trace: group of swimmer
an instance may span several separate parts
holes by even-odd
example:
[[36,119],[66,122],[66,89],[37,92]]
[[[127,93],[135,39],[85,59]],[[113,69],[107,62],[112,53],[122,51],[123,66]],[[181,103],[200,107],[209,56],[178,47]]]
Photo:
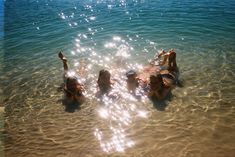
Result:
[[[177,83],[178,79],[178,68],[176,62],[176,55],[175,50],[171,49],[167,52],[163,50],[160,53],[155,55],[152,61],[147,64],[141,71],[137,72],[133,70],[129,70],[126,74],[127,79],[126,80],[128,90],[131,94],[135,95],[137,89],[143,89],[145,95],[152,99],[164,100],[174,87]],[[68,70],[69,70],[66,57],[64,56],[62,52],[58,52],[58,57],[62,60],[64,69],[64,83],[61,88],[64,93],[66,98],[74,102],[83,103],[85,100],[84,91],[85,93],[85,88],[83,84],[78,81],[76,77],[72,77],[68,75]],[[99,70],[99,74],[97,82],[98,91],[97,95],[101,96],[107,94],[107,96],[112,89],[112,85],[115,83],[111,79],[111,73],[107,70]],[[159,63],[160,58],[163,58],[163,62]]]

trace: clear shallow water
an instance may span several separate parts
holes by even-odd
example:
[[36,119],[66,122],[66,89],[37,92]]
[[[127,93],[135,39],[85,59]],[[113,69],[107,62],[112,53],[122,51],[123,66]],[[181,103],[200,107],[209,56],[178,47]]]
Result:
[[[128,156],[200,156],[231,157],[235,155],[235,125],[234,90],[235,30],[235,14],[234,1],[167,1],[71,1],[61,0],[57,1],[5,1],[4,39],[1,54],[1,102],[5,108],[4,150],[5,156]],[[175,48],[184,87],[173,89],[173,99],[162,104],[154,104],[144,97],[141,102],[131,98],[126,91],[123,83],[125,70],[131,67],[136,69],[145,63],[161,48],[167,49]],[[61,102],[62,93],[55,91],[62,81],[62,64],[57,57],[57,51],[64,50],[71,68],[86,79],[88,101],[73,113],[67,112]],[[114,86],[122,94],[122,98],[115,101],[100,102],[93,96],[98,72],[102,68],[109,69],[114,77],[121,81]],[[80,69],[84,64],[85,70]]]

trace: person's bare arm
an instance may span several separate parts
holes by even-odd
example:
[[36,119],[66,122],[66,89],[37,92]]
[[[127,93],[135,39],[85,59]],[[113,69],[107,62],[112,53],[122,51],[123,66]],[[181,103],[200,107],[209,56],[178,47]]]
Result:
[[64,69],[64,71],[68,71],[68,66],[66,57],[61,53],[63,52],[59,52],[58,55],[58,57],[62,60]]

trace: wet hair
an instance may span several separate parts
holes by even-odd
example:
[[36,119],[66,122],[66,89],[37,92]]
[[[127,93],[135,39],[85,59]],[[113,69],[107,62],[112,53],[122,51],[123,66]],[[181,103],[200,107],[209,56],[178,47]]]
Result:
[[[110,81],[111,75],[109,71],[102,69],[104,70],[100,70],[98,80],[97,82],[100,89],[103,93],[107,92],[109,91],[111,87],[111,83]],[[104,82],[104,78],[106,78],[105,80],[109,82]]]
[[78,83],[78,81],[76,77],[67,77],[66,80],[66,89],[67,87],[66,95],[69,97],[73,96],[72,95],[72,93],[75,93],[77,89],[76,90],[77,86],[76,86]]
[[68,77],[66,80],[66,85],[69,90],[74,90],[75,88],[75,86],[78,82],[76,78],[72,77]]
[[159,82],[163,82],[163,78],[161,74],[157,74],[156,77],[156,78]]
[[160,75],[162,74],[158,74],[154,75],[151,75],[150,78],[150,87],[154,89],[157,89],[161,91],[162,90],[164,85],[162,76]]
[[104,76],[109,78],[110,80],[111,76],[111,75],[109,71],[107,70],[102,69],[101,71],[100,69],[98,80],[99,83],[100,78]]
[[126,76],[128,77],[135,76],[138,74],[133,70],[128,70],[130,71],[126,72]]
[[66,82],[67,83],[73,82],[77,82],[77,78],[73,77],[67,77]]

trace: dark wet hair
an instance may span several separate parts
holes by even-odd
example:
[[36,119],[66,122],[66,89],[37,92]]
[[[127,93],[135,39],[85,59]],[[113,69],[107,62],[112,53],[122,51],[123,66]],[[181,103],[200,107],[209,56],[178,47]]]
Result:
[[157,75],[150,75],[150,84],[153,84],[158,82],[158,80],[156,76]]
[[66,95],[69,97],[71,97],[73,93],[75,93],[77,89],[76,90],[77,86],[76,86],[78,83],[78,81],[76,77],[67,77],[66,80],[66,86],[67,90],[66,91]]
[[150,78],[150,86],[155,88],[157,87],[160,89],[158,90],[162,90],[163,86],[164,86],[163,79],[161,75],[162,74],[158,74],[154,75],[151,75]]
[[161,82],[163,82],[163,78],[161,74],[157,74],[156,77],[157,80]]
[[78,82],[76,77],[67,77],[66,82],[66,83],[77,82]]
[[138,74],[133,70],[128,70],[130,71],[126,72],[126,76],[129,77],[136,75]]
[[[105,93],[109,91],[111,87],[111,80],[110,82],[111,75],[109,71],[102,69],[104,70],[100,70],[98,80],[97,82],[99,87],[103,94],[104,93]],[[105,81],[109,80],[107,81],[109,82],[103,82],[103,78],[105,77],[108,79],[106,80]]]
[[[104,78],[108,78],[106,79],[110,81],[107,83],[110,83],[111,75],[109,71],[107,70],[102,69],[101,71],[100,69],[98,80],[97,82],[99,86],[100,84],[103,80]],[[102,84],[103,84],[103,83],[102,82]]]
[[107,77],[111,78],[111,75],[109,71],[107,70],[102,69],[101,71],[100,69],[98,81],[99,81],[100,77],[104,76],[105,74],[106,76]]

